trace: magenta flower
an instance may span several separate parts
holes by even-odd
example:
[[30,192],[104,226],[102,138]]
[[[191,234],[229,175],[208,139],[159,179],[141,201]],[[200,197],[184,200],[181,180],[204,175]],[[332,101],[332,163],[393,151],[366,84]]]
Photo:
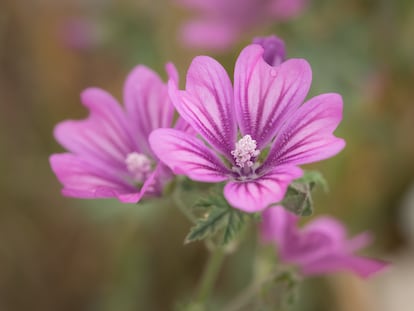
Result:
[[[62,193],[67,196],[81,198],[108,198],[115,197],[124,202],[137,202],[144,196],[155,196],[160,194],[164,183],[170,179],[172,175],[168,168],[159,162],[149,146],[148,137],[151,131],[157,128],[171,126],[174,110],[168,96],[167,85],[162,82],[156,73],[144,66],[140,65],[133,69],[127,78],[124,89],[124,110],[113,97],[103,90],[96,88],[86,89],[81,95],[82,102],[90,111],[89,117],[84,120],[72,120],[61,122],[55,127],[54,134],[57,141],[70,152],[54,154],[49,158],[52,169],[63,186]],[[178,77],[174,65],[168,64],[167,70],[171,79],[177,81]],[[177,127],[183,128],[183,121],[179,121]]]
[[264,49],[259,45],[254,44],[246,47],[241,53],[236,62],[233,87],[229,77],[223,67],[213,59],[205,56],[195,57],[187,73],[186,90],[178,90],[177,85],[174,81],[169,81],[169,93],[173,103],[181,116],[199,133],[199,138],[173,129],[157,129],[150,136],[150,144],[157,156],[177,174],[183,174],[194,180],[206,182],[225,182],[224,195],[232,206],[248,212],[254,212],[262,210],[272,203],[278,202],[284,197],[288,183],[302,175],[302,171],[297,165],[309,163],[328,158],[339,152],[345,145],[344,141],[332,134],[342,118],[342,98],[337,94],[324,94],[313,98],[302,105],[311,84],[311,70],[309,65],[304,59],[291,59],[277,66],[271,66],[263,58]]
[[182,28],[180,34],[182,40],[189,46],[199,48],[207,48],[219,50],[223,50],[232,46],[244,34],[262,25],[266,25],[273,22],[286,20],[295,17],[302,11],[306,4],[307,0],[266,0],[262,1],[252,0],[175,0],[182,6],[199,12],[200,17],[186,23]]
[[334,218],[325,216],[316,218],[301,229],[297,228],[297,224],[299,217],[279,206],[266,209],[262,215],[261,234],[263,242],[270,242],[274,243],[278,250],[279,257],[282,262],[294,264],[298,266],[303,275],[316,275],[329,273],[338,271],[349,270],[362,277],[368,277],[377,272],[383,269],[388,265],[385,262],[354,255],[354,252],[367,246],[371,241],[371,236],[367,233],[360,234],[351,239],[347,239],[346,234],[346,230],[342,224]]

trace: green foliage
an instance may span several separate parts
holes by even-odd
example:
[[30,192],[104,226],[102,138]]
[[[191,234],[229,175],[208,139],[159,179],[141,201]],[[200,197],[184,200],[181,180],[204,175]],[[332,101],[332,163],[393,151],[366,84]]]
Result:
[[213,191],[208,197],[201,199],[195,204],[194,208],[201,211],[201,217],[196,220],[196,224],[191,229],[185,240],[185,243],[211,238],[220,245],[225,245],[232,241],[242,229],[246,223],[246,219],[254,217],[253,215],[247,214],[235,209],[229,205],[223,196],[222,191]]
[[299,178],[301,179],[296,180],[296,182],[308,184],[311,190],[316,186],[320,186],[323,190],[324,192],[328,192],[329,190],[328,184],[324,177],[323,176],[319,171],[305,171],[303,177]]
[[[211,239],[219,245],[225,245],[232,241],[239,233],[246,224],[248,219],[256,221],[260,220],[260,214],[247,214],[230,206],[224,197],[221,185],[212,191],[207,197],[198,200],[192,209],[199,212],[199,217],[196,217],[194,225],[185,239],[186,244],[194,241],[206,239]],[[320,173],[315,171],[307,171],[302,178],[296,180],[289,186],[285,198],[281,203],[285,208],[301,216],[310,216],[313,212],[313,202],[311,192],[317,186],[321,186],[326,192],[328,188],[326,182]]]
[[288,310],[294,305],[297,300],[298,292],[298,287],[300,283],[299,279],[293,272],[289,271],[282,271],[270,280],[263,284],[260,293],[260,310]]
[[312,215],[313,211],[313,201],[311,195],[311,190],[309,184],[303,183],[299,183],[293,182],[289,187],[284,200],[282,201],[282,205],[288,210],[298,215],[303,216],[308,216]]
[[326,181],[320,173],[316,171],[306,171],[303,177],[292,182],[287,191],[285,198],[281,204],[288,210],[298,215],[303,216],[308,216],[312,215],[313,211],[313,202],[311,193],[315,186],[321,186],[324,191],[328,191],[328,186]]

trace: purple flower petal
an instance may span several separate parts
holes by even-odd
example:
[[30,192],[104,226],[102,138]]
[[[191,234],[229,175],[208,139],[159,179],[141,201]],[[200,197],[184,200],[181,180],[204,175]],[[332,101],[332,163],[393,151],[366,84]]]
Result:
[[121,197],[124,195],[136,194],[136,188],[129,184],[117,174],[113,172],[113,168],[108,165],[107,170],[94,166],[96,163],[88,161],[79,156],[67,153],[55,154],[50,157],[50,163],[53,171],[64,187],[62,191],[63,194],[70,197],[87,198],[98,198]]
[[155,170],[151,173],[145,181],[140,190],[138,193],[134,193],[122,194],[117,196],[120,201],[124,203],[135,203],[140,201],[145,195],[149,194],[153,196],[157,196],[161,193],[162,187],[156,184],[160,176],[160,172],[162,169],[162,164],[159,164]]
[[231,82],[225,70],[218,62],[211,58],[200,56],[194,59],[188,71],[186,87],[186,91],[179,91],[176,87],[175,83],[169,81],[169,89],[171,98],[177,110],[184,119],[196,130],[202,135],[205,140],[225,155],[231,157],[230,153],[234,146],[237,128],[234,116],[233,94]]
[[208,182],[218,182],[226,180],[230,173],[217,156],[198,139],[184,132],[173,129],[159,129],[152,132],[149,139],[152,149],[157,156],[176,174],[183,174],[194,180]]
[[73,120],[61,122],[55,127],[54,136],[59,143],[74,154],[84,156],[85,158],[104,163],[116,168],[120,169],[124,167],[124,163],[125,155],[137,149],[137,148],[131,137],[130,130],[127,126],[128,122],[124,113],[119,105],[111,95],[102,90],[94,88],[90,88],[81,93],[81,98],[84,105],[90,109],[90,114],[88,118],[84,120]]
[[323,247],[327,253],[338,252],[344,252],[351,253],[363,248],[367,246],[371,243],[373,239],[371,234],[367,232],[361,233],[351,239],[347,239],[347,234],[345,226],[338,220],[332,217],[328,216],[320,216],[307,223],[305,227],[301,231],[303,235],[307,235],[315,233],[329,237],[329,241],[327,241]]
[[168,77],[168,80],[172,80],[178,87],[179,81],[179,75],[177,69],[173,63],[170,62],[165,65],[165,69],[167,73]]
[[309,0],[273,0],[269,8],[269,13],[276,18],[281,21],[284,20],[294,17],[300,13],[305,7],[308,1]]
[[339,245],[343,245],[347,238],[347,233],[345,228],[343,224],[336,219],[332,217],[326,216],[320,216],[307,223],[305,227],[301,230],[303,234],[307,234],[315,232],[329,236],[332,241],[335,241],[335,244]]
[[[167,87],[154,72],[143,66],[137,66],[128,77],[125,86],[124,94],[127,104],[127,112],[123,111],[114,98],[104,91],[94,88],[88,89],[82,93],[82,103],[91,110],[87,120],[62,122],[56,127],[55,132],[56,139],[67,149],[72,153],[53,155],[50,160],[52,168],[64,187],[62,191],[64,195],[82,198],[99,198],[116,197],[123,202],[137,202],[144,196],[158,196],[161,192],[163,186],[172,176],[171,172],[165,165],[157,163],[154,172],[151,168],[155,159],[149,146],[148,137],[153,128],[171,126],[173,111],[173,107],[169,99]],[[167,64],[166,68],[171,80],[178,84],[178,74],[173,64]],[[190,127],[183,122],[180,128],[185,129]],[[140,159],[145,163],[140,163]]]
[[297,228],[298,217],[292,213],[285,210],[280,206],[268,208],[263,214],[263,221],[261,226],[262,240],[265,242],[275,242],[280,257],[283,262],[298,265],[301,271],[305,275],[315,275],[329,273],[338,271],[349,270],[363,277],[367,277],[381,270],[387,265],[385,262],[357,256],[352,254],[356,250],[366,245],[370,238],[369,234],[363,233],[349,240],[346,237],[345,226],[335,219],[330,217],[319,217],[312,221],[301,229]]
[[302,266],[306,265],[310,262],[315,262],[333,254],[339,254],[350,251],[345,246],[347,242],[346,232],[343,224],[331,217],[322,216],[315,219],[309,223],[301,230],[296,230],[296,233],[291,236],[291,243],[287,243],[284,248],[280,250],[281,256],[284,260],[294,262]]
[[[148,137],[152,130],[157,128],[168,127],[172,124],[173,108],[168,96],[168,92],[166,84],[162,82],[158,75],[150,69],[140,64],[132,70],[126,80],[124,88],[124,100],[128,116],[135,136],[136,142],[139,146],[142,152],[152,155],[148,142]],[[173,69],[169,73],[174,74]]]
[[228,49],[239,38],[240,34],[237,28],[224,21],[218,20],[206,19],[204,20],[191,21],[182,26],[179,34],[182,41],[188,46],[194,48],[207,48],[219,51]]
[[[313,223],[316,225],[307,227],[300,231],[296,228],[299,217],[292,213],[286,210],[282,206],[270,207],[263,213],[261,226],[262,240],[265,242],[275,242],[279,252],[279,255],[283,261],[297,264],[303,266],[309,262],[313,262],[331,253],[338,250],[342,251],[341,246],[343,246],[343,238],[342,233],[343,227],[337,227],[335,222],[327,218],[316,219]],[[335,238],[335,234],[340,240],[338,244]],[[329,229],[334,229],[331,237]],[[317,227],[321,224],[321,228]]]
[[289,242],[290,238],[294,235],[294,233],[299,217],[292,213],[287,211],[281,206],[274,206],[265,210],[262,215],[262,221],[260,229],[262,242],[267,243],[274,241],[280,249],[284,249]]
[[360,276],[360,277],[367,278],[376,273],[382,270],[388,266],[386,262],[358,256],[339,254],[333,254],[328,256],[327,256],[321,260],[316,261],[303,266],[301,270],[304,275],[317,275],[347,270],[352,272]]
[[272,203],[276,203],[283,199],[289,183],[302,175],[302,171],[296,167],[283,167],[282,166],[271,171],[256,179],[247,181],[232,181],[226,184],[224,191],[224,195],[228,202],[234,207],[247,212],[257,212],[262,210]]
[[224,49],[229,47],[235,43],[244,34],[249,33],[257,27],[266,25],[295,16],[303,9],[305,0],[271,0],[267,1],[249,0],[178,0],[174,1],[185,8],[194,10],[199,13],[195,20],[186,24],[183,28],[182,34],[184,43],[192,46],[215,49]]
[[243,136],[249,134],[257,141],[259,150],[267,145],[293,113],[301,105],[307,94],[311,83],[311,70],[309,65],[305,60],[293,59],[287,61],[278,66],[274,67],[270,66],[263,58],[263,48],[258,45],[254,44],[246,47],[241,53],[236,63],[234,77],[234,87],[236,112],[238,123]]
[[[177,70],[175,66],[171,63],[167,63],[166,67],[166,71],[169,77],[169,81],[173,84],[178,88],[179,79],[179,75]],[[195,134],[194,130],[188,122],[186,122],[180,115],[176,121],[174,127],[175,129],[183,131],[188,133]]]
[[280,131],[275,140],[267,158],[263,165],[263,169],[277,165],[291,165],[306,164],[325,159],[330,157],[336,154],[344,148],[345,144],[344,140],[334,136],[332,132],[335,130],[342,118],[342,100],[339,94],[324,94],[313,98],[300,107],[298,111],[291,118]]
[[374,239],[372,234],[369,232],[364,232],[359,234],[351,239],[347,241],[347,248],[349,252],[353,252],[357,251],[366,247],[372,243]]

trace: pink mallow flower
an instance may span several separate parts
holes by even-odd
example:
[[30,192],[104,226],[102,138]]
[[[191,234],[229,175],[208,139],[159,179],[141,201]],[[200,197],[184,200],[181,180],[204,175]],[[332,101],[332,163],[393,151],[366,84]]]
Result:
[[340,95],[331,93],[317,96],[302,104],[308,92],[311,82],[311,70],[309,64],[304,59],[291,59],[275,66],[269,65],[263,57],[265,51],[261,45],[253,44],[243,49],[236,62],[234,76],[234,88],[224,68],[214,59],[204,56],[195,57],[188,70],[185,90],[179,90],[176,82],[169,80],[169,93],[173,103],[183,119],[187,121],[200,136],[195,137],[173,129],[157,129],[150,136],[150,144],[158,157],[177,174],[183,174],[196,181],[209,182],[225,182],[224,195],[231,205],[246,212],[254,212],[262,210],[272,203],[279,202],[284,196],[289,183],[302,175],[302,170],[297,166],[328,158],[338,153],[345,145],[344,140],[334,136],[333,132],[342,118],[342,100]]
[[274,243],[277,248],[281,262],[297,265],[303,275],[318,275],[347,270],[365,278],[385,268],[388,264],[382,261],[372,259],[355,255],[354,252],[367,246],[372,240],[370,234],[364,233],[358,235],[348,240],[344,225],[332,217],[324,216],[316,218],[301,229],[297,227],[299,217],[279,206],[266,209],[262,214],[261,237],[263,242],[267,242]]
[[[158,160],[149,146],[148,137],[152,130],[162,127],[168,127],[172,125],[174,109],[168,96],[167,85],[161,81],[158,75],[147,67],[139,65],[128,75],[124,88],[124,109],[119,105],[116,99],[103,90],[96,88],[87,88],[81,95],[82,104],[90,110],[89,118],[82,120],[70,120],[59,123],[55,128],[54,135],[57,141],[70,152],[54,154],[50,157],[50,163],[53,171],[63,186],[62,192],[65,196],[81,198],[110,198],[115,197],[124,202],[137,202],[144,196],[156,196],[161,194],[164,183],[172,177],[170,170]],[[177,72],[172,64],[167,64],[167,71],[171,79],[178,81]],[[175,126],[184,130],[184,124],[181,119]]]
[[276,22],[290,19],[298,15],[305,7],[307,0],[207,0],[176,0],[177,3],[183,7],[198,12],[198,17],[184,24],[180,31],[180,37],[184,43],[191,47],[224,50],[229,48],[241,38],[245,32],[249,32],[258,27]]

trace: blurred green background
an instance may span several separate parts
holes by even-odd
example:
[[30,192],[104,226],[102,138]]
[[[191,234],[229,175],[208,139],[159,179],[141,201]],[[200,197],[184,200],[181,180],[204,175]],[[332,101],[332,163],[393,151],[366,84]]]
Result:
[[[184,48],[177,39],[177,28],[190,14],[167,0],[77,1],[61,0],[1,0],[0,8],[0,310],[175,310],[177,301],[185,302],[191,299],[207,255],[203,243],[182,246],[190,224],[168,201],[159,200],[138,205],[123,205],[114,200],[79,200],[60,196],[60,185],[48,166],[48,156],[63,149],[53,140],[52,131],[55,124],[65,119],[85,118],[87,112],[79,102],[79,93],[88,86],[100,86],[121,99],[123,81],[130,69],[139,63],[152,67],[165,78],[164,63],[171,60],[177,65],[182,79],[192,58],[200,53],[214,56],[232,73],[235,60],[241,48],[251,41],[250,33],[233,49],[221,54]],[[254,35],[276,34],[286,41],[288,57],[305,57],[313,67],[312,95],[327,92],[339,92],[344,98],[344,119],[336,133],[347,140],[347,148],[336,157],[313,166],[323,172],[330,185],[330,193],[316,193],[316,214],[329,213],[341,218],[354,234],[369,229],[375,233],[376,241],[367,254],[394,261],[393,269],[367,282],[343,274],[306,280],[296,310],[362,310],[410,310],[414,283],[414,198],[406,199],[414,190],[414,3],[410,0],[309,0],[308,9],[299,17],[291,21],[252,31]],[[247,285],[252,273],[251,262],[256,236],[252,235],[240,249],[226,260],[212,303],[219,306]],[[73,29],[81,29],[82,37],[73,36]]]

